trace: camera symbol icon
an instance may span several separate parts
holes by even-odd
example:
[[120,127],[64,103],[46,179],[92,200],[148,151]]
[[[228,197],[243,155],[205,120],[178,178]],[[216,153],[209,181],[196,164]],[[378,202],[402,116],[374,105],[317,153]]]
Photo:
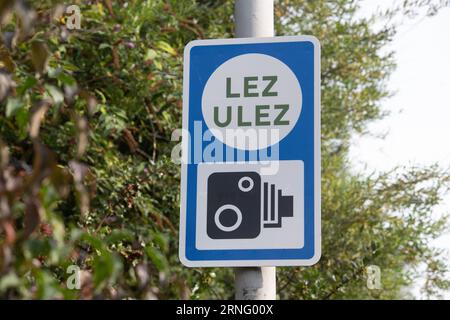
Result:
[[208,177],[207,188],[207,233],[210,238],[215,239],[253,239],[259,236],[261,232],[261,227],[268,228],[282,228],[282,217],[293,217],[293,196],[289,196],[283,195],[281,190],[277,189],[275,185],[268,182],[262,181],[261,177],[257,172],[251,171],[246,172],[217,172],[213,173]]

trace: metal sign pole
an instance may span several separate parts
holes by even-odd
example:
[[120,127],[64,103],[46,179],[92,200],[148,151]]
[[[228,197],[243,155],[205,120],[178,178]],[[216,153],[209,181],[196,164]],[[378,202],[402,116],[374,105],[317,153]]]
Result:
[[[273,0],[236,0],[234,17],[235,19],[235,37],[239,38],[258,37],[274,37],[274,5]],[[235,298],[239,300],[276,300],[276,267],[242,267],[240,268],[235,268]]]

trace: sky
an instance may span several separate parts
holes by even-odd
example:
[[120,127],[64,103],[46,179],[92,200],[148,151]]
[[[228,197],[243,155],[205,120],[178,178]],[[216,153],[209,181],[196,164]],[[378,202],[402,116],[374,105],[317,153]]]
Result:
[[[353,140],[350,152],[350,158],[357,170],[370,172],[377,171],[385,171],[398,166],[405,166],[428,165],[437,163],[444,168],[450,168],[450,91],[450,6],[442,9],[436,16],[430,17],[405,20],[393,42],[387,49],[395,52],[395,58],[397,66],[388,83],[388,88],[397,93],[392,97],[382,102],[382,109],[391,112],[388,117],[369,125],[368,129],[374,136],[355,136]],[[364,0],[360,15],[367,16],[379,9],[391,6],[394,1],[390,0]],[[434,245],[441,248],[450,249],[450,232],[433,242]],[[436,212],[450,212],[450,194],[446,194],[443,204],[436,208]],[[375,135],[387,135],[383,138],[376,138]],[[444,297],[450,299],[450,292]],[[415,294],[420,295],[416,288]]]

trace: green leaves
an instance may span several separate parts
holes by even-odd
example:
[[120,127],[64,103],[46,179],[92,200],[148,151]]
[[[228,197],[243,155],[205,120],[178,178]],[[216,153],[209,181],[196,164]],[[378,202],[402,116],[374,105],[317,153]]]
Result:
[[122,269],[122,265],[120,259],[116,254],[106,251],[102,251],[101,254],[95,257],[93,263],[92,268],[94,271],[94,276],[93,278],[96,289],[98,291],[102,290],[105,286],[113,284],[119,276]]
[[157,56],[157,54],[155,50],[151,49],[147,49],[144,57],[144,61],[145,59],[146,61],[155,59]]
[[[89,244],[94,249],[95,255],[94,255],[91,267],[93,271],[93,281],[97,292],[101,291],[105,286],[113,284],[116,280],[123,268],[120,257],[114,252],[112,252],[108,249],[107,244],[97,237],[87,233],[81,234],[80,240]],[[123,238],[124,233],[116,233],[110,237],[108,241],[110,243],[120,238]]]
[[45,85],[46,91],[50,99],[51,98],[52,100],[54,105],[58,106],[59,105],[64,102],[64,96],[60,90],[56,87],[51,85]]
[[167,43],[168,42],[162,41],[158,41],[155,46],[159,49],[164,51],[172,55],[177,55],[177,53],[174,48]]
[[7,290],[8,288],[12,288],[16,287],[20,284],[20,280],[14,272],[11,272],[1,277],[3,278],[0,279],[0,292]]
[[126,111],[115,107],[109,106],[103,105],[105,106],[100,106],[100,112],[101,112],[99,124],[106,134],[110,134],[116,137],[118,137],[126,127],[127,119]]
[[20,82],[17,88],[17,93],[20,95],[25,95],[27,91],[33,87],[37,84],[37,81],[35,77],[29,76],[25,78],[21,84]]
[[147,255],[155,266],[159,271],[167,271],[169,266],[167,261],[165,257],[160,251],[153,247],[147,247],[146,246],[145,251]]
[[34,41],[31,45],[31,58],[35,71],[40,74],[43,74],[46,70],[48,64],[49,58],[49,51],[47,46],[44,42],[38,41]]
[[21,99],[15,98],[9,98],[6,105],[6,117],[8,117],[8,118],[16,114],[19,110],[25,106]]

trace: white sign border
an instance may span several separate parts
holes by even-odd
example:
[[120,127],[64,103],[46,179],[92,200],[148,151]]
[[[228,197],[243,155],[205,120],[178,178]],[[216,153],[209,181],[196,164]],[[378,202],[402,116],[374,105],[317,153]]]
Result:
[[190,52],[193,47],[211,45],[223,45],[284,42],[311,42],[314,47],[314,144],[315,148],[314,153],[314,184],[315,188],[314,193],[314,243],[314,256],[309,259],[290,259],[236,260],[189,260],[186,256],[186,213],[187,183],[187,163],[181,163],[180,218],[179,245],[179,258],[183,265],[190,267],[223,267],[268,266],[310,266],[315,264],[320,260],[321,254],[321,173],[320,118],[320,87],[321,83],[320,74],[320,42],[315,36],[291,36],[248,38],[195,40],[188,43],[184,49],[183,82],[183,99],[182,124],[183,130],[188,130],[189,102],[189,88]]

